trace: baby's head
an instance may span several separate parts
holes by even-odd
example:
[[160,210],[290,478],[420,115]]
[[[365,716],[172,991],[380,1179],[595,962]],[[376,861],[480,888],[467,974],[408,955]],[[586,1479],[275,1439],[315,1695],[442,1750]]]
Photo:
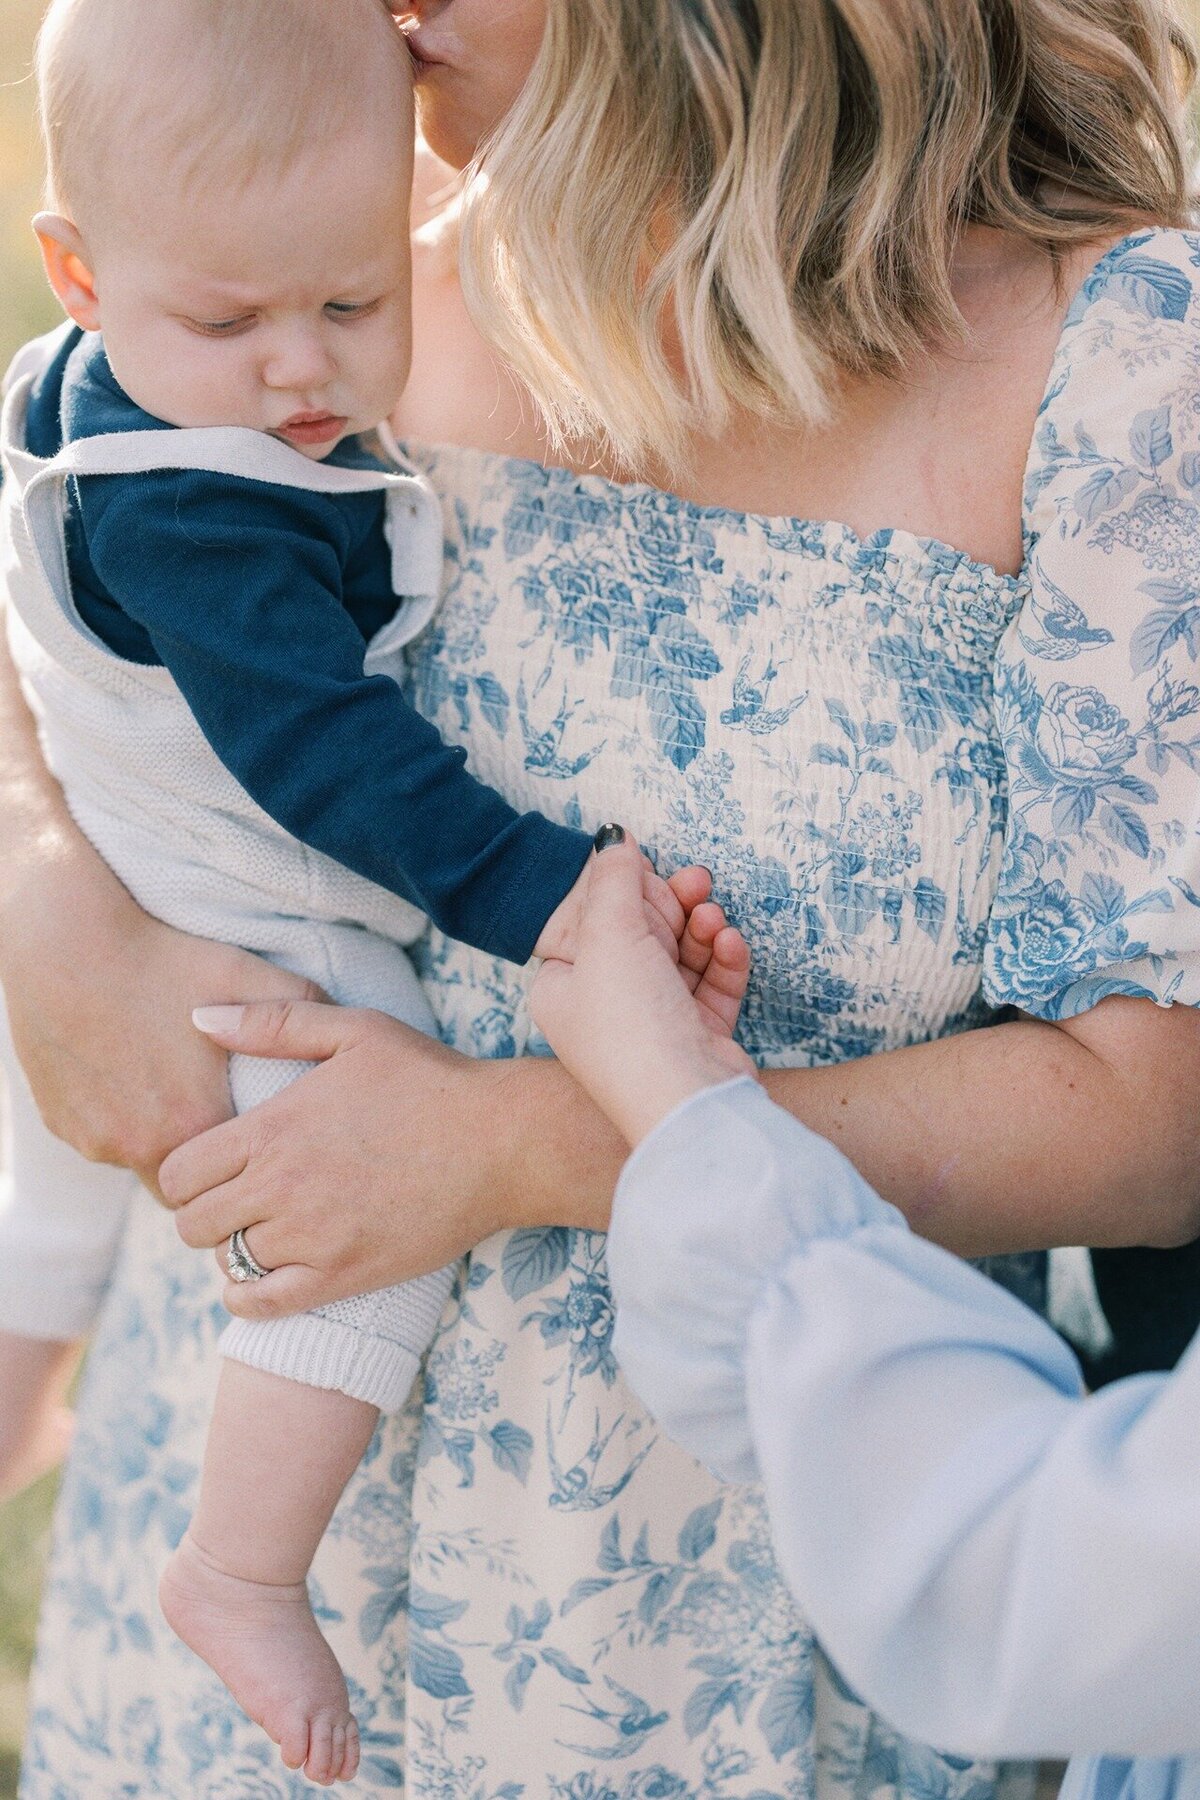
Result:
[[39,40],[38,72],[51,208],[35,221],[50,281],[67,311],[86,330],[102,330],[115,376],[134,401],[151,414],[177,426],[241,426],[273,433],[313,457],[326,456],[342,436],[372,427],[393,410],[407,378],[411,344],[408,220],[413,134],[410,59],[383,0],[52,0]]

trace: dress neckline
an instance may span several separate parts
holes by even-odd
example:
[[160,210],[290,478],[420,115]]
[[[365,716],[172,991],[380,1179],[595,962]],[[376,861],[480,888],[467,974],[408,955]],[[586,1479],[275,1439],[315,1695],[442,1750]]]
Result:
[[[1028,585],[1031,541],[1027,531],[1022,567],[1009,574],[938,538],[887,525],[864,535],[843,521],[758,513],[689,499],[643,482],[621,482],[607,476],[466,445],[406,439],[403,448],[445,459],[509,470],[515,480],[589,494],[613,511],[670,510],[698,523],[722,524],[741,533],[752,526],[767,534],[794,540],[788,547],[843,561],[868,561],[874,558],[892,558],[920,573],[958,574],[1003,596],[1012,596]],[[1052,396],[1064,345],[1080,321],[1079,303],[1090,284],[1103,274],[1107,265],[1135,242],[1172,234],[1176,228],[1144,225],[1119,237],[1085,270],[1066,304],[1027,450],[1023,486],[1027,484],[1038,445],[1036,426]]]

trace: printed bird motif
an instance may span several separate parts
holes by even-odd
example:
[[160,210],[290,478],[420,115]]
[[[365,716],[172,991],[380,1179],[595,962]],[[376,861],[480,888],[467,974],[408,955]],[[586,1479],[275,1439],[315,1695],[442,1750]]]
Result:
[[623,1705],[619,1707],[604,1707],[583,1692],[578,1696],[585,1704],[563,1708],[598,1721],[614,1734],[616,1742],[606,1746],[589,1746],[564,1743],[562,1747],[601,1760],[613,1761],[623,1759],[638,1752],[650,1736],[668,1721],[669,1712],[653,1712],[646,1701],[607,1675],[605,1684]]
[[[1089,627],[1085,612],[1049,578],[1039,566],[1034,569],[1035,581],[1028,603],[1028,610],[1045,634],[1039,638],[1030,637],[1024,630],[1019,630],[1020,641],[1029,654],[1043,660],[1058,661],[1070,660],[1085,651],[1110,644],[1114,641],[1112,633],[1106,629]],[[1049,593],[1053,604],[1046,604],[1038,590]]]
[[540,732],[530,721],[528,713],[528,697],[522,680],[517,689],[518,716],[525,747],[524,768],[530,772],[561,780],[573,779],[586,769],[605,747],[607,739],[573,760],[561,755],[563,739],[568,725],[575,712],[585,703],[581,699],[568,704],[565,691],[562,704],[548,727]]
[[601,1458],[619,1427],[624,1423],[625,1415],[621,1414],[604,1437],[599,1434],[599,1416],[597,1412],[595,1433],[582,1458],[569,1468],[563,1469],[555,1455],[553,1432],[549,1413],[546,1422],[546,1443],[552,1481],[550,1504],[554,1508],[573,1511],[594,1511],[609,1504],[622,1493],[653,1446],[653,1438],[641,1449],[616,1481],[595,1486],[596,1474]]
[[772,709],[767,707],[768,689],[779,673],[779,667],[771,658],[756,683],[747,678],[752,655],[748,652],[742,659],[735,674],[733,691],[734,705],[721,713],[721,722],[735,729],[739,728],[757,736],[765,736],[786,724],[792,715],[808,698],[807,692],[795,698],[785,706]]

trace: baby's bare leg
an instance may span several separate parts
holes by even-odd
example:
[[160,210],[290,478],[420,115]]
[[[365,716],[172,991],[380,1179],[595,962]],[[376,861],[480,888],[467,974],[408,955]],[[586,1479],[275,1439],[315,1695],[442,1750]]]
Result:
[[61,1462],[70,1441],[72,1419],[64,1398],[80,1351],[77,1343],[40,1339],[0,1330],[0,1501],[5,1501]]
[[316,1389],[226,1359],[222,1366],[195,1517],[161,1580],[160,1599],[170,1627],[219,1675],[243,1709],[279,1744],[284,1763],[323,1785],[353,1777],[360,1746],[344,1677],[314,1618],[306,1587],[307,1572],[342,1491],[369,1444],[379,1412],[338,1392]]

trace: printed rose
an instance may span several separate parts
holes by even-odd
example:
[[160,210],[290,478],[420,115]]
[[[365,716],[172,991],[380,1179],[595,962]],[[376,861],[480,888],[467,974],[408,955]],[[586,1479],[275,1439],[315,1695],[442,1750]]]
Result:
[[1046,858],[1046,848],[1042,840],[1032,833],[1022,818],[1015,816],[1011,820],[1008,838],[1005,845],[999,880],[999,891],[1011,898],[1019,894],[1028,895],[1037,890]]
[[1075,687],[1059,681],[1047,692],[1037,728],[1037,748],[1050,770],[1068,783],[1088,784],[1118,776],[1137,748],[1125,718],[1095,687]]
[[1018,1005],[1049,998],[1096,966],[1096,953],[1092,942],[1097,924],[1090,912],[1069,894],[1061,882],[1053,882],[1019,908],[993,915],[993,933],[989,956],[991,984],[1007,1001]]

